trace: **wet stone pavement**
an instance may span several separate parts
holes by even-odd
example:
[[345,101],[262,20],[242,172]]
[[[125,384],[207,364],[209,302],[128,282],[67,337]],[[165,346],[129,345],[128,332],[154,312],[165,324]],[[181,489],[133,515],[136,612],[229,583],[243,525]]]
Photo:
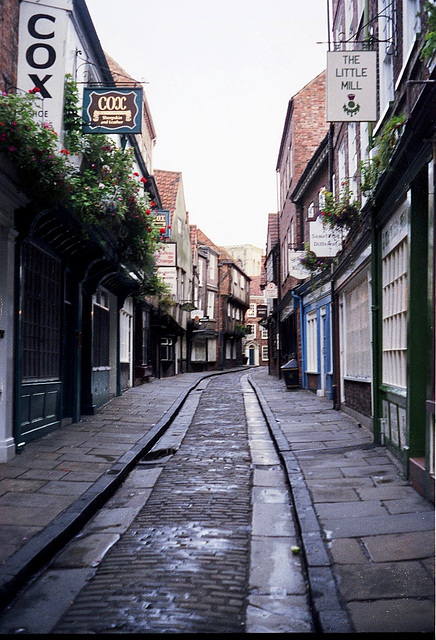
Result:
[[0,633],[166,633],[313,632],[307,593],[307,586],[300,557],[291,553],[298,543],[289,495],[283,470],[246,374],[235,373],[204,380],[190,396],[168,431],[135,469],[106,505],[53,561],[0,621]]
[[[234,390],[229,375],[217,379],[208,385],[194,419],[179,448],[161,473],[147,502],[130,527],[104,558],[96,574],[57,625],[54,632],[101,632],[111,630],[124,633],[143,631],[150,632],[240,632],[243,623],[248,567],[251,469],[242,394],[238,384]],[[140,473],[147,474],[155,467],[145,465]]]

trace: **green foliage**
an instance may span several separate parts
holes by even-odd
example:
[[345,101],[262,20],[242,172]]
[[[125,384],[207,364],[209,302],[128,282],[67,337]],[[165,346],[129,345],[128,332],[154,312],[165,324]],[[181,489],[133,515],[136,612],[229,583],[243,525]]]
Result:
[[79,95],[77,83],[73,81],[71,75],[67,74],[64,89],[64,140],[65,148],[74,153],[79,153],[82,148],[82,119],[79,113],[78,105],[79,103]]
[[333,193],[325,191],[325,203],[321,212],[321,216],[323,224],[334,228],[349,228],[355,224],[359,219],[359,215],[360,205],[358,201],[354,200],[354,195],[349,186],[348,181],[344,181],[341,186],[341,190],[339,194],[339,198],[336,200]]
[[6,154],[16,168],[24,193],[36,201],[43,201],[47,203],[66,197],[68,182],[74,170],[64,150],[58,153],[58,135],[49,124],[36,122],[35,113],[38,108],[38,101],[37,94],[32,91],[28,94],[20,95],[16,93],[3,93],[0,97],[0,151]]
[[424,14],[426,15],[427,23],[427,33],[426,33],[424,46],[421,52],[421,59],[426,61],[432,59],[436,50],[436,5],[428,0],[424,4]]
[[[84,233],[90,227],[102,229],[111,236],[120,260],[140,269],[144,275],[144,281],[150,280],[150,288],[156,288],[154,272],[154,255],[160,235],[152,223],[154,204],[144,189],[147,180],[134,171],[134,153],[131,149],[124,152],[107,136],[91,134],[83,135],[77,105],[78,94],[76,85],[67,77],[66,88],[64,124],[68,148],[59,149],[58,135],[49,124],[35,121],[35,113],[38,107],[37,88],[24,95],[13,93],[0,95],[0,151],[4,152],[17,169],[20,186],[30,199],[45,205],[58,201],[71,208],[84,225]],[[81,169],[69,159],[70,154],[80,152]]]
[[364,195],[373,198],[373,194],[378,181],[382,173],[388,169],[390,160],[395,149],[402,132],[402,129],[406,120],[405,114],[394,116],[387,122],[379,136],[374,140],[374,147],[378,150],[373,158],[367,161],[360,162],[361,182],[361,190]]
[[251,331],[250,327],[249,327],[242,323],[236,321],[235,324],[235,329],[234,331],[235,335],[240,336],[244,336],[250,333]]
[[328,257],[320,258],[322,257],[317,257],[315,253],[309,249],[309,244],[305,242],[305,249],[306,253],[300,260],[301,264],[314,275],[321,272],[330,267],[333,262],[334,262],[334,258]]

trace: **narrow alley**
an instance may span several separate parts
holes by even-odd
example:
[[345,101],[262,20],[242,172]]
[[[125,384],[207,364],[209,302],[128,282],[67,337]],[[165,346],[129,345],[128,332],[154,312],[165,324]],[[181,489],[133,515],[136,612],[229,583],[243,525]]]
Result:
[[[35,443],[4,468],[0,504],[4,558],[0,568],[0,585],[4,610],[0,615],[0,634],[10,633],[259,632],[432,632],[434,627],[434,507],[414,490],[387,449],[371,443],[371,434],[354,420],[331,407],[331,402],[304,390],[288,391],[282,381],[267,375],[265,368],[245,368],[222,374],[190,374],[155,381],[112,400],[97,416],[86,418],[72,429],[61,429]],[[17,498],[27,509],[15,508]]]
[[[1,633],[31,633],[252,632],[310,632],[314,630],[301,554],[295,553],[299,546],[284,474],[260,409],[245,373],[236,373],[204,380],[191,395],[168,431],[141,461],[108,503],[73,541],[56,556],[45,572],[22,594],[0,622]],[[54,604],[53,594],[64,592],[66,597],[63,603]],[[41,616],[40,601],[45,601],[46,612]]]

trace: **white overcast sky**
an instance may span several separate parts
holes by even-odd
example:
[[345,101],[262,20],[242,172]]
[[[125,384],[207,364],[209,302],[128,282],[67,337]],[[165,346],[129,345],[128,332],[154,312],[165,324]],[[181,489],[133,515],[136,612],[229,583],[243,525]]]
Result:
[[153,168],[182,172],[186,204],[191,224],[195,224],[218,245],[243,244],[248,243],[264,249],[266,242],[267,214],[277,211],[276,163],[289,99],[325,68],[327,44],[316,44],[327,40],[327,0],[85,0],[103,48],[134,78],[145,82],[144,87],[158,138],[153,153]]

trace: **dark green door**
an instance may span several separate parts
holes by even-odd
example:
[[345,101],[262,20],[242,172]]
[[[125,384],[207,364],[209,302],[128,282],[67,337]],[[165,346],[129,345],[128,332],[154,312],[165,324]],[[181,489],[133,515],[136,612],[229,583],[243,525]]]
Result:
[[19,361],[17,370],[18,386],[16,425],[16,443],[17,447],[26,443],[59,426],[61,422],[62,390],[61,371],[62,321],[62,266],[60,260],[32,243],[24,242],[22,251],[21,288],[19,318]]

